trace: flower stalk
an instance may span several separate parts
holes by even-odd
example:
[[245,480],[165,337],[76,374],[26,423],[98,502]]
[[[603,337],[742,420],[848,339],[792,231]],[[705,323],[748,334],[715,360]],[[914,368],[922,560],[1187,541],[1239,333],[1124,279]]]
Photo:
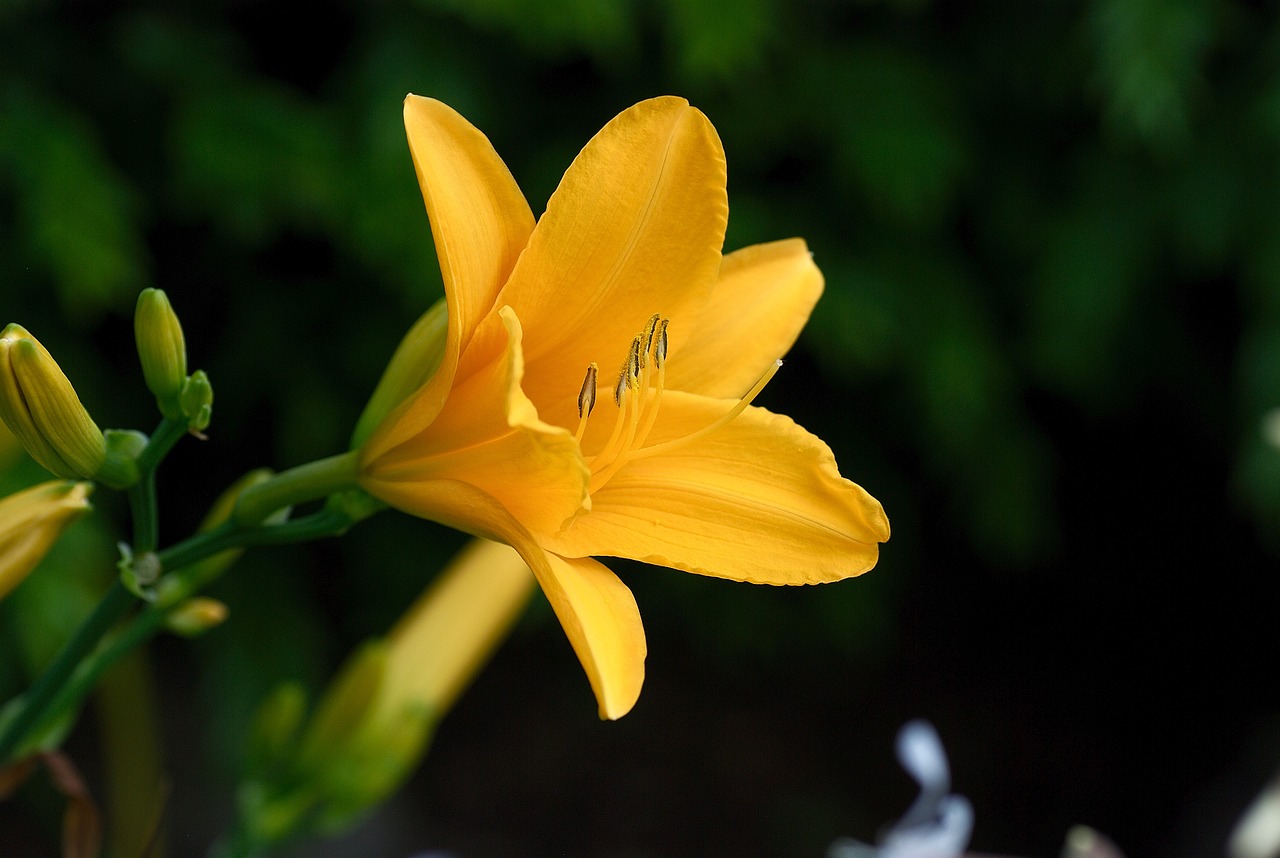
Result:
[[275,512],[304,502],[322,499],[356,486],[357,456],[355,452],[347,452],[305,464],[273,476],[269,479],[245,490],[237,501],[233,516],[240,525],[250,526],[260,524]]

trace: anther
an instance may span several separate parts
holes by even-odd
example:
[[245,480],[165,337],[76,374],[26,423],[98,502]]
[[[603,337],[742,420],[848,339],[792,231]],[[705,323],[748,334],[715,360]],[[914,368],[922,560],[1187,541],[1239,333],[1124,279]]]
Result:
[[[644,344],[642,354],[646,355],[650,353],[653,345],[655,332],[658,327],[661,318],[660,314],[654,314],[648,321],[643,332]],[[642,367],[644,365],[642,360]]]
[[596,403],[598,366],[593,361],[588,368],[577,401],[580,420],[575,435],[575,441],[580,444],[584,435],[588,419]]
[[657,346],[653,353],[656,367],[661,368],[664,366],[668,348],[667,329],[669,319],[662,319],[657,331]]
[[632,385],[633,381],[639,374],[639,368],[637,352],[641,336],[637,335],[633,340],[627,356],[620,370],[618,379],[614,388],[614,399],[617,406],[621,409],[623,402],[623,396],[627,388]]
[[629,377],[632,383],[639,381],[641,371],[645,367],[644,359],[644,353],[641,347],[643,335],[638,333],[633,339],[628,356],[627,371]]
[[589,416],[595,406],[597,394],[597,384],[598,366],[593,361],[588,368],[577,401],[579,416],[584,419]]
[[626,367],[619,373],[618,379],[614,386],[613,397],[616,405],[620,408],[622,407],[623,395],[626,389],[628,377]]

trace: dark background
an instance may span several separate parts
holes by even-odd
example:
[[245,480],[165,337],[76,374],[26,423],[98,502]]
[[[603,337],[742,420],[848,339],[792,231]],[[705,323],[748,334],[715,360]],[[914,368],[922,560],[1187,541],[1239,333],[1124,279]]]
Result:
[[[441,291],[434,253],[401,127],[401,98],[411,91],[444,99],[489,135],[538,212],[579,147],[615,113],[652,94],[682,94],[711,118],[727,149],[731,214],[727,249],[796,234],[808,239],[828,287],[800,344],[758,403],[786,412],[830,443],[845,474],[881,498],[895,529],[876,570],[859,579],[807,589],[760,588],[615,563],[645,616],[650,650],[645,692],[622,722],[601,723],[579,667],[542,597],[441,728],[421,770],[391,803],[341,840],[301,845],[294,855],[405,855],[434,847],[465,856],[819,856],[838,835],[871,840],[915,795],[892,755],[895,730],[913,716],[935,723],[951,757],[955,787],[976,805],[974,851],[1054,857],[1070,825],[1084,822],[1109,834],[1130,857],[1222,855],[1229,828],[1280,762],[1280,688],[1276,683],[1280,450],[1264,438],[1265,415],[1280,404],[1280,23],[1274,10],[1212,0],[964,3],[921,0],[430,0],[309,4],[3,1],[0,6],[0,321],[21,321],[56,355],[100,425],[148,429],[156,420],[132,352],[131,310],[139,288],[164,287],[184,321],[192,366],[208,369],[218,397],[208,443],[184,442],[161,472],[164,543],[185,537],[230,480],[261,464],[284,468],[339,451],[397,338]],[[67,747],[105,803],[122,768],[165,772],[167,799],[135,784],[112,818],[138,820],[166,807],[168,855],[198,855],[229,824],[247,723],[260,698],[284,678],[317,690],[357,642],[383,632],[462,541],[456,533],[387,512],[338,541],[250,553],[215,589],[232,619],[198,641],[158,640],[113,733],[96,703]],[[0,609],[0,692],[16,693],[101,590],[128,519],[120,499],[100,489],[97,510]],[[0,853],[55,854],[60,802],[36,782],[0,810]],[[21,460],[4,471],[4,489],[43,478]]]

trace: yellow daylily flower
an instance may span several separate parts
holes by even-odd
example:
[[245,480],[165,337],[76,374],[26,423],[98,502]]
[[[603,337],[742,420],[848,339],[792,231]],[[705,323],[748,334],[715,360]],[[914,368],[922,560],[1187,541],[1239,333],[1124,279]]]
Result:
[[635,704],[643,678],[646,641],[633,595],[595,556],[628,558],[705,575],[773,585],[836,581],[872,569],[890,529],[881,505],[859,486],[841,477],[829,447],[787,418],[749,404],[794,341],[822,290],[822,276],[799,238],[756,246],[721,256],[727,213],[725,158],[718,136],[704,115],[677,97],[656,98],[636,105],[612,120],[581,150],[537,223],[513,178],[484,135],[449,107],[432,99],[408,96],[404,108],[408,140],[428,213],[444,280],[448,323],[437,369],[359,440],[359,485],[390,506],[513,546],[532,568],[585,668],[604,718],[619,718]]
[[67,526],[91,508],[87,498],[92,488],[91,483],[60,481],[42,483],[0,499],[0,599],[17,586],[35,568]]

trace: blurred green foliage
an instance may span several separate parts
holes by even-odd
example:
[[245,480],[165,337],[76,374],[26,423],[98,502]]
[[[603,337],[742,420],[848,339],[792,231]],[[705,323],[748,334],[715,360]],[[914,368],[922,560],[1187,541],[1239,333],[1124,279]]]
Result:
[[[1234,477],[1194,503],[1240,504],[1272,548],[1280,548],[1280,451],[1261,436],[1261,417],[1280,403],[1280,22],[1274,8],[1224,0],[1100,0],[973,4],[904,0],[618,0],[404,0],[312,4],[301,19],[264,3],[162,4],[9,1],[0,7],[0,318],[22,322],[55,351],[101,425],[145,427],[152,419],[130,351],[129,316],[139,288],[164,287],[186,325],[193,366],[208,369],[218,394],[209,444],[180,452],[164,484],[167,539],[189,531],[221,487],[253,466],[285,467],[339,450],[398,337],[441,290],[433,249],[401,129],[400,100],[409,90],[446,100],[490,136],[538,211],[576,151],[607,119],[639,98],[669,92],[686,96],[717,125],[729,156],[731,213],[728,246],[804,235],[827,278],[827,291],[791,364],[762,398],[828,439],[845,473],[882,498],[896,528],[882,570],[852,588],[785,598],[636,571],[631,576],[652,629],[680,627],[714,649],[774,651],[798,634],[843,653],[875,653],[892,639],[895,594],[909,568],[943,576],[950,557],[924,556],[925,541],[950,542],[980,563],[969,575],[1035,575],[1060,556],[1064,503],[1089,505],[1085,493],[1063,496],[1071,427],[1097,429],[1123,420],[1157,442],[1171,427],[1144,421],[1140,403],[1154,391],[1176,403],[1180,419],[1210,447],[1181,453],[1234,461]],[[285,673],[314,688],[354,641],[384,629],[458,542],[421,522],[377,520],[337,546],[256,552],[218,589],[238,621],[191,649],[208,684],[218,763],[230,761],[257,699]],[[32,592],[3,605],[5,626],[37,595]]]

